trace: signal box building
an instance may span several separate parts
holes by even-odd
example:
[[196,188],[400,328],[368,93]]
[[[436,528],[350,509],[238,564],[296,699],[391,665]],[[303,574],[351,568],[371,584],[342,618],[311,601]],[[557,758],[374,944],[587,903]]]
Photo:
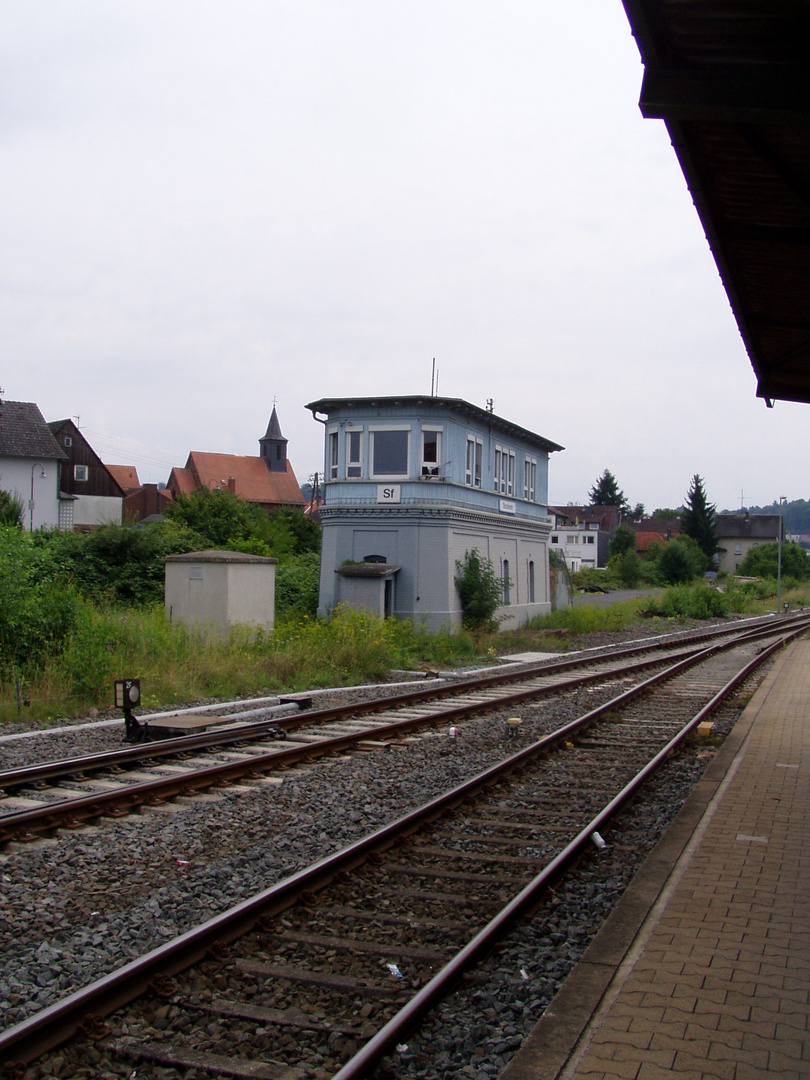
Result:
[[547,507],[549,454],[564,448],[493,413],[459,399],[429,396],[319,399],[306,406],[325,427],[324,502],[319,511],[323,529],[319,613],[323,615],[341,603],[407,619],[431,629],[460,625],[462,611],[456,582],[457,561],[473,550],[490,560],[503,588],[503,605],[496,614],[506,629],[550,611],[548,553],[551,524]]

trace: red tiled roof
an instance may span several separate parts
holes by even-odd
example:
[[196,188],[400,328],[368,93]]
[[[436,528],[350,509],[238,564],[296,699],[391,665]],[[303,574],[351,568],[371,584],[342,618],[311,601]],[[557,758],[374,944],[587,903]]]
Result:
[[656,531],[642,531],[636,530],[636,552],[646,552],[650,545],[657,542],[665,545],[668,541],[666,532]]
[[[233,455],[192,451],[189,456],[185,469],[174,469],[172,475],[177,477],[179,490],[184,494],[197,487],[227,487],[243,500],[267,506],[303,506],[305,502],[290,462],[286,461],[286,472],[272,472],[263,457]],[[192,486],[189,490],[185,485],[190,482]]]
[[195,490],[198,485],[195,481],[193,474],[189,468],[182,468],[174,467],[171,472],[168,483],[169,489],[183,495],[189,495]]
[[141,487],[136,467],[123,465],[110,465],[105,463],[105,467],[126,494]]

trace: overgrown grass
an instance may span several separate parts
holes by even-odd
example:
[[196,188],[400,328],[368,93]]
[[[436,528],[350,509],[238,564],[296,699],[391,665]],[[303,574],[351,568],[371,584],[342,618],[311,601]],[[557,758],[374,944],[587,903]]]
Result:
[[381,620],[362,612],[341,609],[329,619],[291,618],[280,623],[269,635],[235,627],[227,638],[209,638],[166,621],[162,607],[103,610],[85,603],[75,629],[64,648],[27,673],[8,668],[0,679],[0,722],[19,718],[16,680],[20,679],[20,695],[30,700],[22,715],[36,719],[79,714],[91,707],[111,705],[114,679],[133,676],[141,679],[143,706],[150,708],[209,697],[224,698],[332,686],[347,686],[385,679],[391,670],[470,663],[481,657],[481,646],[467,633],[428,633],[400,620]]
[[[466,632],[429,633],[397,619],[381,620],[363,612],[345,609],[322,621],[305,615],[281,619],[272,633],[264,634],[236,627],[227,638],[208,638],[165,620],[163,606],[104,608],[77,599],[74,623],[66,638],[26,664],[9,652],[0,673],[0,723],[23,718],[42,719],[84,714],[89,708],[111,706],[115,679],[139,676],[146,709],[206,698],[227,698],[331,686],[349,686],[386,679],[392,669],[436,668],[494,660],[501,652],[572,647],[588,634],[637,628],[645,634],[669,627],[673,621],[775,610],[776,582],[765,581],[719,590],[705,585],[672,587],[659,598],[645,597],[604,606],[581,604],[535,619],[519,630],[473,636]],[[810,604],[810,588],[783,580],[780,599],[794,608]]]
[[568,607],[534,619],[527,624],[527,629],[538,631],[566,630],[571,635],[581,635],[593,632],[622,630],[639,621],[639,609],[644,601],[644,597],[620,602],[603,607],[585,604]]

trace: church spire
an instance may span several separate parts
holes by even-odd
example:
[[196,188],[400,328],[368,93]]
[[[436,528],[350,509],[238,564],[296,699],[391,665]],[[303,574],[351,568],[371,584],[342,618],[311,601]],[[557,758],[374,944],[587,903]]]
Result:
[[271,472],[287,472],[287,444],[288,440],[283,437],[274,403],[272,412],[265,435],[259,440],[260,454],[265,460]]

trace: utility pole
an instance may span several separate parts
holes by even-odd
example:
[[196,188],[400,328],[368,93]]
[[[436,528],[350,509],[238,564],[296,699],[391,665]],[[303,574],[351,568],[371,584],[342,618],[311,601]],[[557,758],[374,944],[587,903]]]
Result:
[[782,548],[783,524],[782,508],[787,500],[783,495],[779,500],[778,531],[778,566],[777,589],[777,614],[781,614],[781,580]]

